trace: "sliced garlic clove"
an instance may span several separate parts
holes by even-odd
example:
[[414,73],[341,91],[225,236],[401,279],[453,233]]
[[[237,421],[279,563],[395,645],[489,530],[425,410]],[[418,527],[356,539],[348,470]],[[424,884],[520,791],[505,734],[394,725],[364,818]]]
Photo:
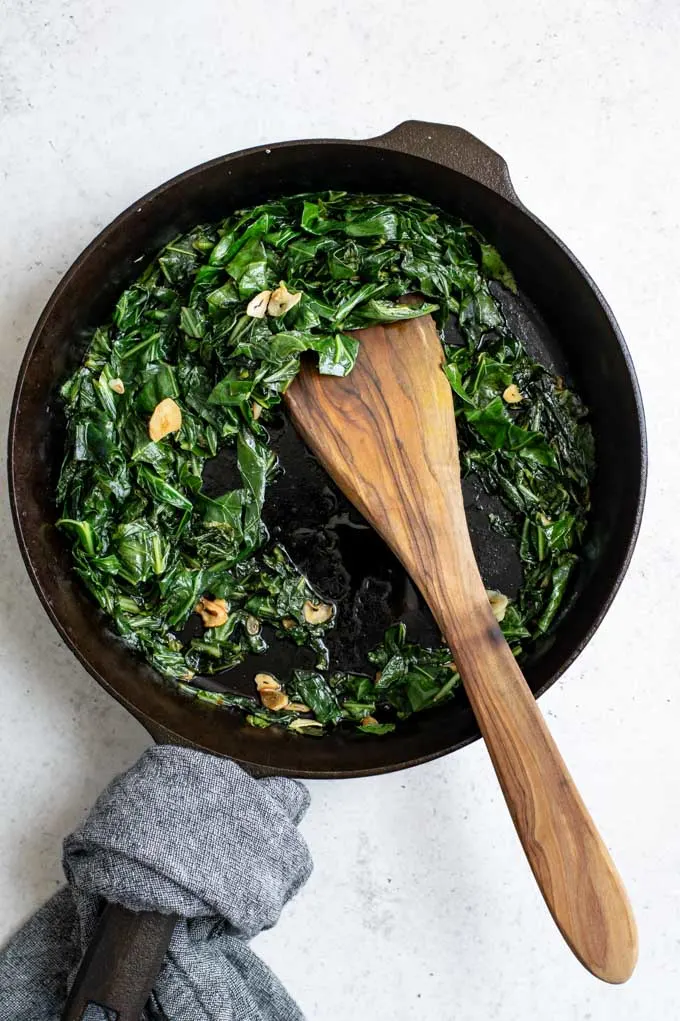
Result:
[[266,690],[277,691],[281,691],[281,686],[278,680],[271,674],[262,672],[255,675],[255,682],[258,693]]
[[330,620],[333,614],[333,608],[330,604],[320,603],[314,603],[308,600],[303,604],[303,615],[307,623],[314,625],[323,624]]
[[201,616],[203,623],[206,628],[211,628],[220,626],[226,622],[228,618],[228,605],[224,599],[219,599],[211,600],[204,596],[199,601],[194,611]]
[[511,404],[519,403],[523,400],[523,396],[518,387],[513,383],[508,386],[504,391],[502,396],[505,402]]
[[302,296],[302,292],[293,293],[288,291],[285,283],[281,281],[278,287],[271,294],[267,307],[267,313],[273,317],[280,317],[300,302]]
[[270,710],[276,712],[281,711],[289,705],[289,697],[283,692],[269,689],[265,689],[260,692],[260,698],[263,705]]
[[495,590],[487,590],[486,594],[489,599],[492,611],[496,619],[499,623],[503,621],[509,602],[508,597],[500,592]]
[[272,294],[271,290],[264,290],[253,297],[248,304],[246,310],[246,315],[253,318],[261,319],[265,317],[270,299]]
[[148,429],[151,440],[157,442],[169,434],[178,431],[182,425],[182,416],[180,408],[172,398],[165,398],[155,408],[151,416]]

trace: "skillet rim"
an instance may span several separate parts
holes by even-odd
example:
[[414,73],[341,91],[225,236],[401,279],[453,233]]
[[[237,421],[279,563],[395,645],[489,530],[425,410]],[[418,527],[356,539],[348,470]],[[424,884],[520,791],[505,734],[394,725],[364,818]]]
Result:
[[[587,271],[559,238],[521,203],[514,192],[503,160],[472,135],[458,128],[412,121],[400,125],[384,135],[364,140],[328,139],[304,139],[255,146],[209,160],[174,176],[132,203],[99,232],[75,260],[58,283],[38,319],[21,362],[10,413],[8,436],[8,489],[13,522],[21,554],[32,583],[47,614],[61,637],[90,675],[137,719],[157,741],[190,744],[215,754],[230,755],[193,742],[162,724],[120,692],[88,659],[60,619],[43,587],[40,565],[34,563],[22,522],[22,492],[17,463],[17,424],[24,388],[34,353],[63,294],[79,274],[91,254],[107,242],[107,237],[166,191],[239,158],[296,147],[354,146],[379,150],[388,156],[391,151],[434,163],[446,170],[461,174],[445,157],[432,158],[414,150],[413,141],[423,137],[423,130],[429,132],[427,139],[441,149],[444,143],[473,144],[496,160],[495,176],[476,172],[462,174],[516,207],[538,227],[557,246],[573,265],[583,286],[588,287],[603,313],[622,356],[634,402],[640,469],[635,498],[635,513],[625,545],[621,542],[617,569],[585,633],[547,680],[535,690],[536,699],[549,689],[578,657],[595,633],[609,610],[627,572],[640,532],[647,484],[647,443],[645,419],[640,388],[630,354],[620,329],[607,302]],[[311,779],[347,778],[381,774],[419,765],[462,748],[479,738],[479,731],[451,745],[417,756],[363,769],[309,769],[269,764],[232,755],[234,760],[253,770]],[[173,692],[194,713],[197,707],[178,692]]]

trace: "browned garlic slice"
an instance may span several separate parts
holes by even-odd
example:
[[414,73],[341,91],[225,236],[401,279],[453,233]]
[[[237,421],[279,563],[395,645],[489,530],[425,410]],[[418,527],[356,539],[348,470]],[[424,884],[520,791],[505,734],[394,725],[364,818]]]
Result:
[[228,605],[224,599],[219,599],[211,600],[204,596],[198,602],[195,610],[201,617],[206,628],[218,627],[226,622],[228,618]]
[[301,292],[292,293],[288,291],[285,282],[281,281],[278,287],[271,294],[267,307],[267,313],[273,317],[280,317],[300,302],[302,296]]
[[281,690],[281,686],[278,680],[271,674],[262,672],[255,675],[255,682],[258,693],[266,690],[279,691]]
[[523,396],[518,387],[513,383],[508,386],[504,391],[502,396],[505,402],[512,404],[521,402],[523,400]]
[[260,698],[263,705],[270,710],[276,712],[280,711],[289,706],[289,698],[284,692],[265,689],[260,692]]
[[172,398],[165,398],[154,409],[149,422],[149,435],[152,441],[157,442],[169,434],[178,431],[182,425],[182,416],[180,408]]
[[326,623],[333,616],[333,606],[323,603],[314,603],[308,600],[303,604],[303,614],[307,623],[315,625]]
[[270,299],[272,294],[271,290],[264,290],[253,297],[248,304],[246,309],[246,313],[249,317],[261,319],[265,317]]

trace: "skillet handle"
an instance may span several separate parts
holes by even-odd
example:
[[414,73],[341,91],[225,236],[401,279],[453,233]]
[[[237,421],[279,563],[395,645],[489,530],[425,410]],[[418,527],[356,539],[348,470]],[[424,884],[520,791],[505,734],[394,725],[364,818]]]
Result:
[[520,208],[524,208],[513,187],[506,162],[500,155],[473,135],[460,127],[414,120],[403,122],[385,134],[366,140],[373,145],[422,157],[443,165],[478,182]]
[[94,935],[78,970],[61,1021],[138,1021],[157,978],[177,920],[176,916],[159,914],[152,912],[134,912],[116,904],[109,903],[104,909]]

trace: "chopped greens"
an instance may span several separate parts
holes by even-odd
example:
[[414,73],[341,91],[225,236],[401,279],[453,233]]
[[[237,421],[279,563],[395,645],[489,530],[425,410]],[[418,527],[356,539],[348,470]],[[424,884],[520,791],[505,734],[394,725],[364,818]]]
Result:
[[[95,331],[81,367],[61,387],[68,423],[66,454],[57,491],[61,527],[71,540],[75,570],[125,642],[187,694],[207,703],[241,709],[252,726],[282,725],[311,737],[341,723],[369,736],[389,733],[400,719],[450,699],[461,681],[448,648],[427,649],[408,641],[404,624],[393,625],[369,656],[376,675],[345,673],[330,664],[324,637],[341,610],[326,604],[279,545],[271,543],[261,517],[268,486],[276,478],[277,454],[270,446],[266,422],[299,369],[301,352],[317,352],[321,373],[344,376],[353,368],[360,342],[347,331],[431,313],[441,329],[454,316],[463,343],[445,343],[445,372],[454,392],[462,468],[503,501],[508,515],[491,523],[515,542],[523,568],[523,585],[505,610],[501,627],[517,655],[552,627],[560,612],[585,528],[594,463],[592,435],[583,404],[562,380],[534,361],[510,331],[489,283],[516,291],[514,278],[496,250],[468,225],[425,202],[408,196],[372,196],[332,192],[289,197],[233,214],[219,224],[199,226],[168,244],[118,300],[110,322]],[[194,678],[224,671],[268,647],[263,629],[313,651],[316,667],[279,680],[286,704],[272,712],[258,697],[206,690]],[[241,485],[214,498],[203,492],[203,467],[225,447],[234,448]],[[183,629],[202,606],[203,633],[182,638]],[[416,307],[398,301],[411,292],[423,297]]]

